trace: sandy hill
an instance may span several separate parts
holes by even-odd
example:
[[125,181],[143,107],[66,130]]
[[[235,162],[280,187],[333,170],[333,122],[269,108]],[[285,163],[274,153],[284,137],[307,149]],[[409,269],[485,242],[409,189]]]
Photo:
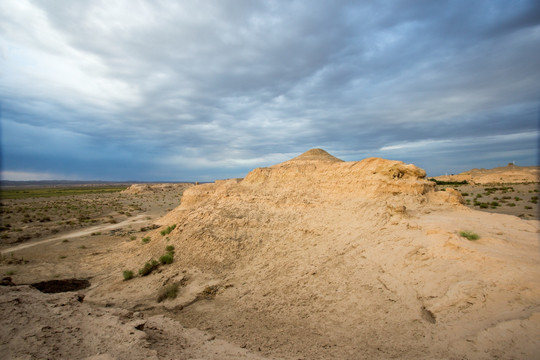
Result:
[[455,175],[447,175],[435,177],[436,180],[443,181],[455,181],[457,182],[466,181],[471,184],[486,184],[509,183],[519,183],[540,182],[540,166],[535,166],[523,167],[510,164],[506,166],[489,169],[474,169]]
[[[118,275],[124,269],[139,269],[145,261],[163,255],[166,244],[175,246],[175,262],[148,276],[125,281],[115,273],[96,280],[88,295],[90,301],[115,304],[140,309],[165,309],[185,326],[206,329],[219,337],[268,357],[317,359],[458,358],[463,359],[538,358],[540,353],[540,250],[538,241],[539,223],[511,216],[474,211],[463,206],[460,193],[451,190],[435,192],[433,183],[425,179],[425,171],[411,164],[377,158],[345,163],[317,148],[289,161],[266,168],[253,169],[245,178],[194,186],[185,191],[180,205],[160,220],[162,228],[149,233],[152,240],[147,244],[128,242],[105,262],[118,262]],[[156,304],[156,294],[162,286],[176,282],[182,286],[177,299]],[[480,235],[480,240],[470,241],[459,235],[461,230],[470,230]],[[161,235],[159,231],[172,224],[177,226],[169,235]]]

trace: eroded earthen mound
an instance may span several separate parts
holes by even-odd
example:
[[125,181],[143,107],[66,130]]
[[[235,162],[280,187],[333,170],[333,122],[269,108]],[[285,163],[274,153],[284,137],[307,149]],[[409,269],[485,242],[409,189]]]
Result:
[[127,189],[123,190],[123,193],[130,194],[145,194],[156,193],[166,191],[177,191],[175,190],[181,191],[195,184],[189,183],[165,183],[163,184],[134,184],[128,187]]
[[536,166],[525,167],[509,164],[508,166],[489,169],[474,169],[455,175],[447,175],[435,177],[436,180],[448,182],[459,182],[466,181],[471,184],[488,184],[511,183],[521,183],[540,182],[540,167]]
[[316,148],[308,151],[292,159],[280,164],[273,166],[282,166],[288,164],[296,164],[314,162],[318,163],[325,162],[343,162],[343,160],[335,157],[322,149]]
[[[126,259],[118,270],[139,267],[150,258],[158,258],[169,244],[175,247],[175,261],[154,274],[125,282],[105,283],[89,293],[95,301],[129,302],[149,305],[162,285],[189,279],[177,298],[163,303],[190,326],[209,328],[220,336],[270,355],[288,358],[301,356],[312,359],[405,358],[532,358],[540,354],[540,277],[538,237],[539,224],[512,216],[484,213],[466,208],[458,191],[435,192],[433,182],[426,180],[423,169],[398,161],[370,158],[355,162],[343,162],[320,150],[312,150],[294,159],[266,168],[254,169],[243,179],[235,179],[192,187],[184,192],[181,205],[160,220],[162,228],[149,233],[152,240],[146,245],[128,243],[122,251]],[[195,301],[208,285],[218,289],[212,300]],[[465,230],[477,233],[481,239],[472,241],[459,235]],[[160,231],[173,224],[177,225],[166,237]]]

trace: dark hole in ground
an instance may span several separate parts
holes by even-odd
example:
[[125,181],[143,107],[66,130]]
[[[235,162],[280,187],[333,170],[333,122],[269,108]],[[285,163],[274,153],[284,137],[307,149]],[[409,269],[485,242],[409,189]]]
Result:
[[64,292],[75,291],[87,288],[91,285],[89,281],[85,279],[65,279],[63,280],[55,280],[45,281],[37,283],[31,284],[31,286],[42,292],[47,293],[55,293]]
[[421,307],[422,316],[424,319],[433,324],[437,323],[436,322],[436,318],[434,314],[428,309],[424,306]]

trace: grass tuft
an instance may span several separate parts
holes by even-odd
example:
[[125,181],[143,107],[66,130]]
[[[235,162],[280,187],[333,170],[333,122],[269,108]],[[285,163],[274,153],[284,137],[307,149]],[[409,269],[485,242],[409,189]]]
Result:
[[169,226],[165,229],[161,231],[160,232],[161,235],[164,236],[169,234],[175,229],[176,225],[177,224],[172,224],[174,225]]
[[157,302],[161,302],[167,299],[173,299],[177,297],[178,291],[178,285],[177,283],[167,284],[166,286],[161,288],[158,294]]
[[146,276],[148,275],[159,266],[159,263],[154,259],[151,260],[147,262],[146,262],[143,268],[139,269],[139,274],[142,276]]
[[124,270],[123,273],[123,277],[125,281],[132,279],[134,276],[133,271],[129,270]]
[[159,259],[160,263],[163,264],[170,264],[174,261],[174,257],[173,253],[170,253],[170,252],[166,254],[161,256]]
[[480,238],[481,237],[477,234],[473,232],[469,231],[460,231],[459,235],[462,237],[466,238],[469,240],[476,240]]

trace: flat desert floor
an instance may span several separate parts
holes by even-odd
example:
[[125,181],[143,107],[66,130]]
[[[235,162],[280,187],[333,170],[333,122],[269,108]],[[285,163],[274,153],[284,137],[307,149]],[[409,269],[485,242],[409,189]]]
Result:
[[538,204],[538,198],[540,189],[539,183],[531,183],[529,184],[506,184],[484,185],[457,185],[459,186],[438,185],[437,188],[441,190],[449,187],[460,191],[464,198],[467,206],[473,209],[494,213],[513,215],[527,220],[532,219],[540,220],[540,216]]

